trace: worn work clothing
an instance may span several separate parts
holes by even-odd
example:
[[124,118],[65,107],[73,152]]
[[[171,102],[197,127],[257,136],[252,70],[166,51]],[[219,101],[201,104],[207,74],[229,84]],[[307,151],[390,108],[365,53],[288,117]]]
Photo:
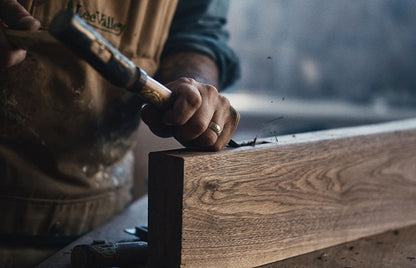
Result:
[[[9,251],[4,250],[5,241],[23,242],[30,249],[30,241],[48,241],[48,245],[54,247],[99,225],[121,210],[131,201],[132,171],[134,157],[132,151],[137,135],[136,131],[139,123],[139,111],[142,104],[138,98],[122,89],[114,87],[89,66],[60,44],[40,44],[29,49],[25,62],[0,72],[0,209],[4,220],[0,227],[0,256],[3,266],[7,266],[7,256],[12,256]],[[32,15],[41,21],[42,30],[47,30],[54,16],[58,11],[68,8],[76,12],[89,24],[132,61],[151,75],[155,74],[165,45],[164,55],[181,51],[194,51],[206,54],[214,59],[221,70],[221,85],[229,85],[238,75],[238,60],[226,44],[227,33],[224,29],[227,1],[219,0],[194,1],[189,0],[170,0],[99,1],[83,0],[18,0]],[[10,258],[18,259],[25,253],[21,251]],[[171,27],[176,7],[178,12]],[[31,254],[38,251],[29,249]]]
[[[121,210],[131,198],[129,194],[132,177],[132,159],[131,149],[135,139],[135,131],[139,122],[140,101],[124,90],[114,87],[84,62],[80,60],[60,44],[40,44],[31,48],[24,62],[1,72],[2,116],[0,153],[1,157],[0,208],[8,223],[0,225],[0,233],[27,235],[64,235],[79,234],[91,229]],[[150,74],[155,73],[176,6],[176,1],[166,0],[116,1],[99,1],[77,0],[70,7],[75,11],[125,55]],[[67,7],[68,1],[53,1],[24,1],[27,9],[42,22],[42,30],[47,30],[55,13]]]
[[[0,148],[0,209],[3,219],[0,229],[2,241],[18,243],[21,239],[23,245],[0,246],[1,267],[31,267],[52,252],[49,246],[44,250],[33,251],[39,245],[30,245],[30,237],[39,242],[54,237],[59,238],[81,234],[101,224],[120,211],[131,201],[132,174],[133,160],[132,147],[136,139],[136,131],[139,121],[140,99],[111,85],[88,65],[80,60],[60,44],[40,44],[29,49],[25,62],[0,72],[1,97]],[[177,3],[170,0],[100,1],[76,0],[69,6],[125,55],[151,75],[155,73]],[[53,17],[58,11],[67,8],[68,0],[20,1],[42,24],[42,30],[47,30]]]

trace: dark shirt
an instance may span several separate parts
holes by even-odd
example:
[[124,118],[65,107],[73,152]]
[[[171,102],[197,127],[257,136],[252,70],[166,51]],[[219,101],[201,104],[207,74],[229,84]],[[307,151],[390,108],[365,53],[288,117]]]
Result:
[[176,52],[187,51],[192,51],[204,54],[212,58],[216,63],[220,72],[220,88],[225,88],[235,82],[240,76],[240,70],[239,59],[227,43],[229,38],[229,33],[226,27],[229,4],[229,0],[179,0],[176,12],[171,27],[168,39],[166,43],[162,57]]

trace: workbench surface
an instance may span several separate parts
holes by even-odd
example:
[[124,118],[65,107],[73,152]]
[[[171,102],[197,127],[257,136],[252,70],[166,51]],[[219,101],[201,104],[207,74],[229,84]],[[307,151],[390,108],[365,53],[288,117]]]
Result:
[[396,230],[392,230],[384,233],[335,246],[310,253],[291,258],[271,264],[262,266],[262,268],[305,268],[314,267],[327,268],[338,267],[342,268],[353,267],[361,268],[380,267],[396,267],[405,268],[416,267],[416,225]]
[[133,228],[137,226],[143,225],[147,226],[147,196],[145,196],[136,201],[123,212],[105,224],[86,234],[56,253],[36,267],[37,268],[71,268],[70,259],[72,247],[81,244],[90,244],[95,240],[104,240],[112,242],[128,239],[135,239],[135,237],[124,232],[124,228]]
[[[388,232],[332,247],[263,266],[264,268],[283,267],[416,267],[416,225],[396,230],[392,230]],[[76,245],[81,244],[88,244],[96,240],[102,240],[115,241],[134,238],[123,231],[124,228],[130,228],[139,225],[147,225],[147,195],[134,203],[121,214],[117,216],[111,221],[85,235],[61,250],[36,267],[39,268],[70,268],[70,256],[72,248]]]

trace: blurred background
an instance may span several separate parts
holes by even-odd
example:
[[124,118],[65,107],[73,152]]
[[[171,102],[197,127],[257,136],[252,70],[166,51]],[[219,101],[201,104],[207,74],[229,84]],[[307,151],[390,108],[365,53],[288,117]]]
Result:
[[230,43],[241,59],[242,69],[242,78],[236,85],[226,92],[232,103],[241,113],[242,119],[236,139],[251,139],[256,136],[261,137],[385,121],[416,116],[416,0],[368,0],[364,1],[334,0],[231,0],[229,17]]
[[[234,137],[235,141],[250,141],[257,137],[266,137],[324,129],[373,123],[413,117],[416,117],[416,0],[237,0],[231,0],[229,16],[230,44],[240,57],[242,68],[242,76],[236,85],[228,89],[225,94],[241,114],[240,124]],[[136,162],[137,181],[135,194],[138,196],[146,192],[147,164],[148,152],[180,148],[180,144],[173,139],[162,139],[151,134],[146,125],[141,123],[139,130],[141,137],[136,148],[137,156],[142,159]]]

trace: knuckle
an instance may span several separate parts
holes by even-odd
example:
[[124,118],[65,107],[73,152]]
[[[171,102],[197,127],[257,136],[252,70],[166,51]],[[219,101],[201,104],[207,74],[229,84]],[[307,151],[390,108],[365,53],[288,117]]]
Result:
[[181,116],[173,116],[175,117],[171,117],[171,119],[169,121],[170,124],[174,126],[183,126],[186,122],[186,118],[185,118]]
[[236,110],[231,106],[230,107],[230,114],[231,118],[234,123],[234,126],[237,126],[240,120],[240,115],[238,111]]
[[231,106],[230,103],[230,102],[227,98],[222,95],[219,95],[219,101],[222,107],[223,107],[227,108]]
[[187,88],[195,86],[195,80],[191,78],[183,77],[181,77],[177,79],[166,84],[166,86],[170,89],[175,93],[178,91],[179,91],[184,88]]
[[213,134],[205,135],[203,136],[201,140],[201,142],[204,146],[209,147],[213,147],[215,144],[217,140],[217,135],[216,137],[215,133],[211,133]]
[[193,90],[189,92],[191,93],[189,94],[188,94],[186,99],[190,106],[195,108],[200,106],[202,103],[202,99],[201,95],[197,92]]
[[197,121],[192,123],[191,128],[194,133],[200,134],[204,132],[207,128],[207,125],[202,121]]
[[204,147],[213,147],[216,143],[218,139],[218,138],[217,134],[210,130],[207,130],[205,133],[198,138],[199,142],[200,145]]
[[177,79],[177,82],[186,84],[190,84],[193,85],[196,81],[194,79],[185,77],[181,77]]
[[237,125],[239,123],[240,119],[240,115],[237,111],[234,116],[235,125]]
[[211,147],[213,151],[219,151],[223,149],[224,147],[224,145],[216,143],[216,144]]
[[218,92],[217,88],[211,85],[206,84],[205,87],[206,93],[207,91],[208,96],[214,96],[219,95]]

